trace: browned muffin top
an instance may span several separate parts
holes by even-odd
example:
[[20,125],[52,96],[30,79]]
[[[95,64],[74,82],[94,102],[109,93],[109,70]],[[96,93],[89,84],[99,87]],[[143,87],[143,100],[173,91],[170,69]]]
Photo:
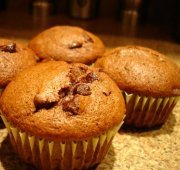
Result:
[[137,46],[124,46],[126,47],[121,47],[113,49],[108,52],[100,59],[95,63],[95,66],[100,68],[105,72],[113,79],[114,79],[120,88],[121,89],[130,93],[136,93],[140,95],[150,96],[157,97],[163,97],[167,96],[180,95],[180,68],[175,64],[171,62],[168,58],[161,54],[151,49]]
[[8,85],[4,91],[0,100],[0,108],[7,119],[11,123],[22,130],[27,132],[32,135],[51,140],[80,140],[99,135],[118,124],[122,121],[125,110],[124,101],[121,93],[119,89],[112,79],[111,79],[104,73],[98,71],[100,70],[89,68],[88,66],[81,64],[69,64],[59,61],[51,61],[49,62],[41,63],[22,72]]
[[0,87],[3,87],[8,84],[15,75],[20,71],[36,63],[36,60],[34,52],[30,49],[22,45],[11,40],[4,39],[0,39]]
[[96,36],[89,32],[77,27],[67,26],[56,26],[42,32],[35,37],[30,41],[29,46],[39,57],[43,59],[46,58],[52,58],[56,60],[61,60],[69,62],[91,63],[97,58],[102,56],[105,50],[105,48],[101,40]]

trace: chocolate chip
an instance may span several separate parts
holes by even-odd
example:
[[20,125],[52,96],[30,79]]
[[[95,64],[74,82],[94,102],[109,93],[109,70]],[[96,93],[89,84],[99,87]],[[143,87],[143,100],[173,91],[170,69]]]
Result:
[[36,103],[35,101],[36,112],[38,112],[40,110],[44,109],[48,110],[52,108],[56,105],[57,105],[57,102],[50,102],[40,103]]
[[110,91],[111,92],[106,93],[108,92],[102,92],[105,96],[109,96],[112,92]]
[[86,84],[76,84],[78,85],[74,88],[73,93],[74,94],[78,94],[86,96],[91,94],[91,90],[89,86]]
[[70,71],[68,75],[70,78],[71,83],[73,83],[79,81],[79,78],[85,74],[87,70],[87,68],[86,67],[78,66],[80,67],[74,66],[73,66]]
[[99,79],[98,77],[95,73],[91,72],[87,74],[85,78],[85,79],[87,83],[91,83],[96,80],[100,80]]
[[62,101],[64,104],[64,102],[68,102],[72,100],[73,100],[74,96],[72,94],[68,94],[70,95],[65,96]]
[[63,103],[62,106],[63,111],[72,113],[73,115],[77,115],[79,110],[79,106],[78,108],[75,102],[74,98],[71,100]]
[[14,43],[8,43],[10,44],[0,46],[0,51],[8,52],[11,53],[15,53],[16,51],[16,44]]
[[82,43],[78,42],[74,42],[69,45],[69,49],[73,49],[80,48],[82,47]]
[[82,72],[83,70],[83,74],[84,72],[85,74],[88,69],[87,66],[78,66],[80,70],[81,69]]
[[87,34],[84,34],[83,37],[85,38],[85,42],[94,43],[93,39]]
[[65,98],[63,97],[67,96],[70,91],[70,87],[63,87],[65,88],[61,88],[58,93],[60,98]]

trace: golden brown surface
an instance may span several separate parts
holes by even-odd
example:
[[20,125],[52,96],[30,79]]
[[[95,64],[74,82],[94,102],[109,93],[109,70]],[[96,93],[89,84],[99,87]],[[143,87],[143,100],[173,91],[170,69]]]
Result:
[[33,38],[29,43],[29,47],[41,58],[52,58],[56,60],[61,60],[69,62],[91,63],[96,59],[99,57],[101,57],[105,50],[105,48],[102,42],[97,36],[78,27],[66,26],[57,26],[46,30],[42,32]]
[[154,97],[163,97],[167,96],[180,95],[180,68],[175,64],[171,62],[168,58],[161,54],[155,51],[150,49],[137,46],[126,46],[124,47],[119,47],[109,51],[101,58],[95,63],[95,66],[100,68],[112,78],[114,79],[121,89],[126,91],[130,93],[136,93],[140,95],[145,95],[149,96],[150,95]]
[[3,93],[0,102],[2,112],[13,125],[33,135],[44,138],[54,140],[80,140],[99,135],[118,124],[122,121],[125,110],[124,101],[119,89],[113,81],[105,74],[96,69],[90,68],[82,64],[68,64],[64,62],[52,61],[39,64],[19,74],[7,87]]
[[0,39],[0,87],[7,85],[17,73],[24,69],[28,67],[36,64],[36,56],[32,50],[22,45],[18,42],[18,43],[14,41],[5,39]]

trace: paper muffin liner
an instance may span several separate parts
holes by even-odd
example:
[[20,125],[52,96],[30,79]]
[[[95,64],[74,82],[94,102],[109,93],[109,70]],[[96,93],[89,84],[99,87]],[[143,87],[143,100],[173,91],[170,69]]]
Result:
[[99,136],[91,138],[87,140],[79,141],[63,142],[49,141],[45,139],[41,139],[35,136],[32,136],[25,132],[23,132],[19,129],[11,125],[2,114],[1,116],[9,134],[11,142],[15,150],[25,162],[30,163],[34,165],[40,169],[49,170],[53,169],[70,170],[77,169],[75,170],[81,169],[85,169],[93,166],[100,163],[105,156],[110,146],[112,140],[114,136],[121,126],[123,121],[118,125],[109,130],[105,133]]
[[137,95],[133,94],[129,94],[126,92],[124,92],[125,99],[126,103],[126,117],[123,124],[136,127],[154,127],[160,125],[162,125],[167,119],[170,113],[171,113],[177,102],[180,97],[177,96],[173,97],[168,97],[158,98],[142,96]]

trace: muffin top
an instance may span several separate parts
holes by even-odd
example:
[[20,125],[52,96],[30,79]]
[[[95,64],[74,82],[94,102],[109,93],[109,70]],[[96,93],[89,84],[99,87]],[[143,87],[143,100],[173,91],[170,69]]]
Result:
[[119,88],[129,93],[134,93],[140,95],[156,97],[162,97],[175,96],[180,95],[180,68],[163,55],[151,49],[138,46],[127,46],[123,47],[120,47],[113,49],[108,52],[100,59],[95,63],[95,67],[99,67],[113,79],[118,84]]
[[15,42],[11,40],[4,39],[0,39],[0,88],[6,86],[17,73],[26,68],[36,63],[36,56],[34,52],[30,49],[26,47],[19,43]]
[[85,140],[91,137],[94,137],[103,133],[121,122],[125,111],[124,101],[121,93],[118,87],[111,78],[104,73],[99,71],[98,69],[94,69],[82,64],[68,64],[62,61],[48,61],[50,62],[41,63],[22,72],[16,76],[6,88],[3,93],[0,100],[0,108],[7,119],[11,124],[32,135],[50,140],[60,141],[77,140]]
[[46,58],[52,58],[55,60],[61,60],[69,62],[76,62],[89,64],[91,63],[99,57],[101,57],[105,50],[105,48],[101,40],[96,36],[91,33],[84,30],[78,27],[66,26],[56,26],[42,32],[35,37],[29,42],[29,46],[39,57],[43,59]]

